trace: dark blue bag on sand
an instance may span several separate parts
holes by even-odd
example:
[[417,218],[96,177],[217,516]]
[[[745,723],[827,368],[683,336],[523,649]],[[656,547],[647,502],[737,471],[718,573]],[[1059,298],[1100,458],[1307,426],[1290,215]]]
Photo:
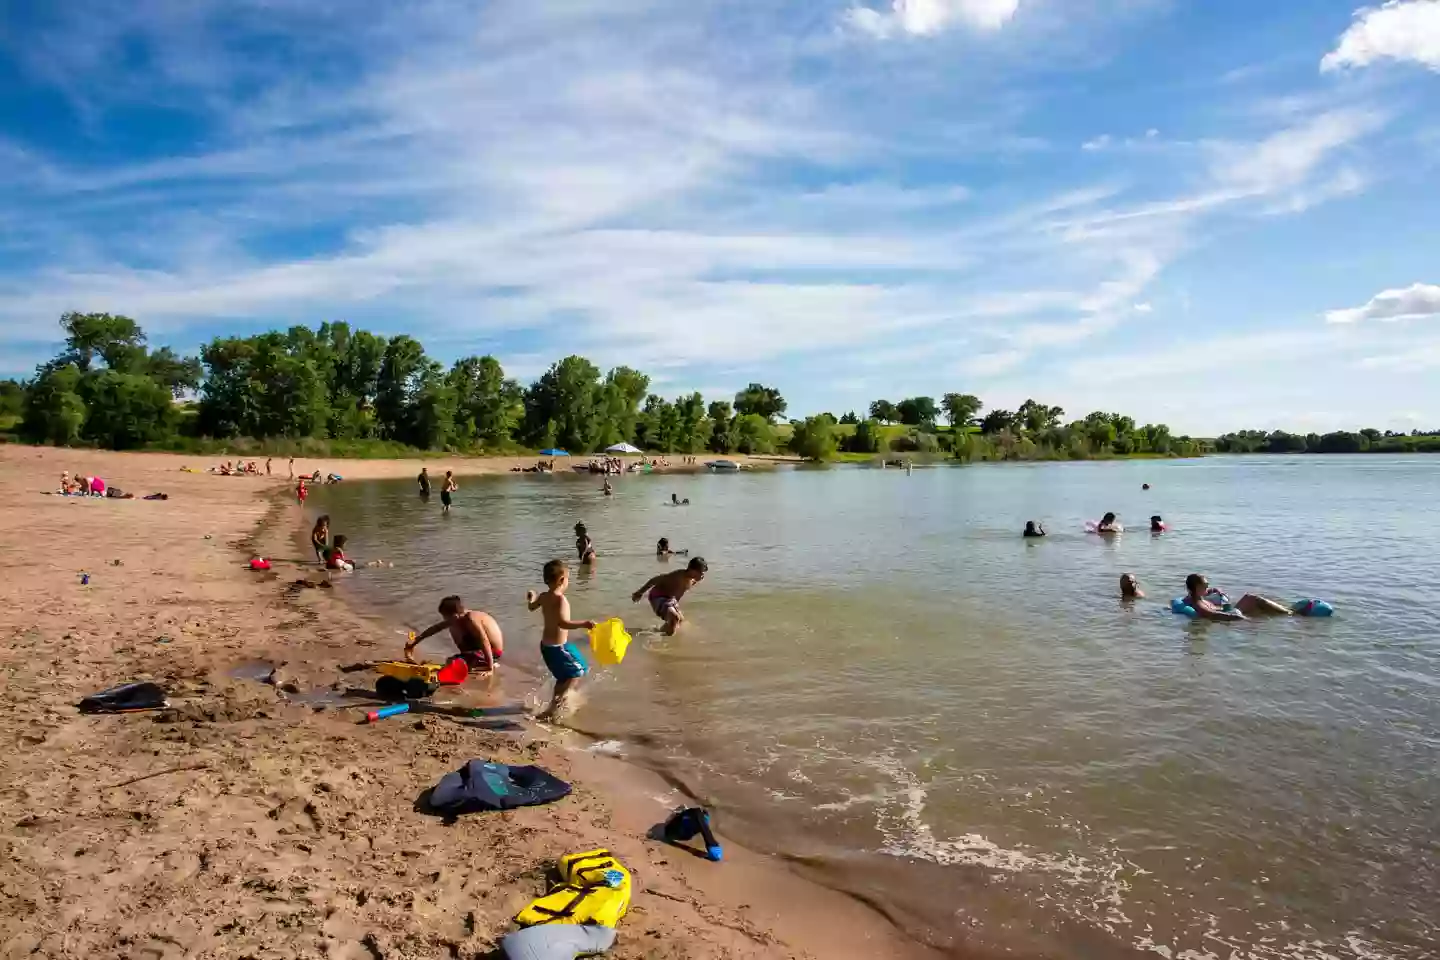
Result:
[[517,807],[550,803],[570,794],[572,787],[539,767],[533,766],[509,766],[481,760],[472,760],[459,770],[444,776],[431,792],[428,805],[436,813],[452,816],[475,812],[513,809]]

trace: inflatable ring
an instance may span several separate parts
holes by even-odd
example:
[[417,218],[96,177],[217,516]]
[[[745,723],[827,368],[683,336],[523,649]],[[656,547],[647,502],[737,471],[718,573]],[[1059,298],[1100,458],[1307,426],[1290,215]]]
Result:
[[1291,606],[1292,613],[1300,616],[1321,617],[1330,617],[1334,611],[1332,605],[1325,601],[1314,599],[1301,599]]

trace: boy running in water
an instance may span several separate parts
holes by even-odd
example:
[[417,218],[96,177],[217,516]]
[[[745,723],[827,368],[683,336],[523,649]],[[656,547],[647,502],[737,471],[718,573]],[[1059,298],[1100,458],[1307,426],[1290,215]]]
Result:
[[540,649],[543,659],[556,681],[554,692],[550,706],[535,718],[543,722],[557,719],[580,680],[588,671],[588,666],[568,637],[568,631],[574,629],[594,629],[595,620],[572,621],[569,601],[565,594],[569,581],[568,568],[563,560],[556,559],[544,564],[543,575],[547,588],[543,594],[527,590],[526,598],[529,611],[540,609],[543,613],[543,630]]
[[678,603],[692,587],[703,579],[708,570],[708,565],[702,557],[691,558],[685,569],[662,574],[650,579],[632,595],[632,602],[637,602],[649,590],[648,600],[656,616],[665,621],[663,633],[667,636],[673,636],[684,618]]
[[442,599],[439,604],[439,612],[443,620],[412,636],[405,646],[406,661],[413,660],[413,650],[423,640],[448,628],[460,656],[471,669],[488,673],[493,671],[503,656],[504,640],[498,622],[490,615],[482,611],[468,611],[459,596],[453,595]]

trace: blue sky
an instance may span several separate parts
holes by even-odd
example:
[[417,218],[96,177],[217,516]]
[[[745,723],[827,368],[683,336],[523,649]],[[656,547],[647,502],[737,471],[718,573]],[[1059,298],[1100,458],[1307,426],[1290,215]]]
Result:
[[385,333],[412,332],[440,359],[490,352],[523,379],[572,351],[649,371],[659,392],[726,397],[751,379],[779,385],[795,414],[863,408],[873,398],[963,391],[1008,408],[1031,396],[1078,414],[1106,408],[1205,435],[1233,428],[1440,427],[1440,0],[1402,0],[1356,11],[1355,0],[628,0],[151,0],[0,3],[0,374],[25,375],[54,351],[64,310],[125,312],[161,342],[188,351],[215,334],[342,319]]

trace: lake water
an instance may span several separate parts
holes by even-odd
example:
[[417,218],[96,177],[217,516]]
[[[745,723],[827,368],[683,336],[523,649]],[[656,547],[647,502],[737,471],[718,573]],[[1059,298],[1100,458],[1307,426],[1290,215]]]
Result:
[[[392,559],[395,570],[360,571],[342,586],[398,621],[428,625],[439,597],[452,592],[497,616],[507,634],[505,693],[537,702],[549,691],[536,650],[539,623],[522,602],[550,557],[574,558],[572,524],[585,521],[601,552],[597,571],[575,577],[571,599],[577,618],[624,617],[633,629],[655,624],[629,594],[662,568],[652,549],[659,536],[707,557],[711,573],[683,604],[690,622],[677,638],[642,633],[622,666],[593,673],[573,723],[712,800],[729,834],[796,859],[805,871],[868,900],[921,939],[968,954],[1112,958],[1143,950],[1174,958],[1440,957],[1440,601],[1439,459],[1365,456],[938,467],[905,472],[850,467],[722,475],[618,477],[613,499],[589,476],[528,476],[465,480],[448,518],[405,483],[346,484],[316,492],[355,556]],[[1192,570],[1229,592],[1329,599],[1336,617],[1229,624],[1186,621],[1167,609]],[[1132,529],[1115,539],[1084,534],[1083,522],[1113,509]],[[1127,607],[1118,600],[1118,575],[1134,571],[1151,599]],[[1026,541],[1018,533],[1026,519],[1043,519],[1052,536]],[[1162,536],[1145,531],[1154,512],[1174,527]],[[667,506],[672,490],[692,505]]]

